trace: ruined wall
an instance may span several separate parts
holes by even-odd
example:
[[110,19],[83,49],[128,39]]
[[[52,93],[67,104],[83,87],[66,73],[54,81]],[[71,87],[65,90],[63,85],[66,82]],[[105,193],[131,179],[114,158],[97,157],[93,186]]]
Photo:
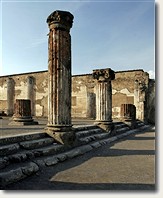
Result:
[[149,82],[148,96],[146,97],[148,97],[147,110],[147,121],[152,124],[156,123],[155,122],[155,81],[150,79]]
[[[155,111],[154,105],[155,97],[155,86],[154,81],[149,81],[149,75],[142,70],[132,70],[126,71],[115,72],[115,80],[112,81],[112,114],[113,118],[120,118],[120,108],[121,104],[134,104],[136,107],[136,117],[142,121],[145,117],[147,120],[154,120],[154,113],[150,113]],[[32,111],[33,115],[38,116],[47,116],[48,110],[47,108],[48,104],[48,71],[43,71],[41,72],[37,72],[22,74],[0,77],[0,110],[7,112],[9,107],[8,106],[8,101],[11,96],[9,98],[8,92],[8,88],[11,89],[12,88],[14,99],[28,99],[33,100]],[[95,81],[92,76],[92,74],[86,74],[84,75],[78,75],[72,76],[72,117],[81,117],[96,118],[96,108]],[[7,83],[9,78],[11,78],[14,86],[8,86]],[[10,102],[12,104],[12,98]]]
[[[148,100],[152,97],[153,89],[148,97],[147,95],[149,77],[148,73],[147,73],[140,69],[141,70],[135,70],[123,71],[115,72],[115,80],[112,81],[112,118],[120,118],[120,108],[121,104],[132,104],[136,106],[136,113],[137,119],[143,120],[148,117],[147,113],[148,107],[147,109]],[[72,117],[81,117],[96,118],[96,107],[95,82],[90,73],[85,75],[78,75],[72,77]],[[152,105],[150,103],[148,106]]]
[[[37,72],[21,74],[0,77],[0,110],[4,110],[7,114],[8,110],[7,87],[7,83],[8,79],[12,79],[13,82],[15,86],[14,89],[13,98],[14,96],[14,101],[17,99],[28,99],[32,100],[32,114],[36,116],[45,116],[45,118],[48,114],[48,108],[47,110],[48,104],[48,74],[47,70],[42,72]],[[92,75],[77,75],[72,77],[72,117],[95,117],[95,103],[94,84],[94,80],[92,79]]]
[[77,75],[72,77],[72,117],[92,117],[92,119],[95,115],[95,102],[94,85],[95,87],[94,81],[92,77],[92,75]]
[[119,118],[120,116],[120,110],[121,104],[134,104],[134,82],[133,78],[134,76],[134,72],[127,72],[123,73],[121,72],[117,73],[116,71],[115,76],[115,80],[112,81],[112,117],[115,118]]
[[[112,81],[112,110],[113,118],[119,118],[120,116],[120,105],[123,104],[134,104],[136,107],[136,115],[137,119],[144,120],[146,108],[145,107],[145,102],[148,98],[145,99],[146,94],[145,92],[148,88],[148,81],[149,77],[148,73],[147,73],[142,70],[133,70],[129,71],[124,71],[116,72],[115,79],[116,80]],[[144,88],[145,86],[145,90]]]
[[0,80],[0,110],[2,110],[6,112],[7,110],[7,78],[3,77],[1,77]]
[[[47,90],[47,86],[48,88],[47,81],[47,71],[43,72],[28,73],[8,76],[0,77],[0,110],[4,110],[7,114],[8,110],[8,100],[7,93],[9,92],[7,84],[9,78],[14,82],[14,91],[13,93],[14,101],[17,99],[33,99],[32,112],[33,115],[38,116],[42,116],[47,115],[47,95],[48,97]],[[32,78],[32,85],[33,89],[31,92],[30,87],[31,85],[29,81],[31,80]]]

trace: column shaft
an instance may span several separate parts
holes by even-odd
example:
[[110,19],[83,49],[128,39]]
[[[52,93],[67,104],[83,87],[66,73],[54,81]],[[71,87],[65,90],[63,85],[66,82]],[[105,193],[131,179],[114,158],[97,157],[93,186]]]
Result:
[[107,81],[109,82],[98,82],[96,88],[96,99],[97,97],[96,104],[96,110],[97,114],[96,115],[96,120],[99,121],[104,121],[111,122],[112,120],[112,94],[111,81]]
[[49,26],[50,31],[49,32],[48,49],[49,53],[48,64],[48,121],[47,128],[46,132],[51,136],[57,141],[63,144],[73,144],[75,139],[75,135],[72,130],[71,117],[71,37],[69,32],[73,22],[73,16],[71,13],[64,11],[55,11],[48,17],[47,22]]
[[54,30],[50,30],[49,39],[49,63],[48,67],[49,77],[48,81],[49,85],[48,87],[49,91],[48,106],[49,111],[48,114],[48,124],[49,126],[58,125],[71,125],[71,39],[69,33],[65,31],[62,31],[58,29],[52,29]]
[[12,78],[8,78],[7,81],[7,115],[13,115],[14,109],[14,104],[15,90],[15,83],[13,79]]
[[112,117],[112,89],[111,80],[114,80],[115,76],[114,71],[109,68],[107,69],[105,69],[93,70],[93,78],[97,80],[96,85],[96,124],[97,124],[106,131],[109,132],[113,130]]

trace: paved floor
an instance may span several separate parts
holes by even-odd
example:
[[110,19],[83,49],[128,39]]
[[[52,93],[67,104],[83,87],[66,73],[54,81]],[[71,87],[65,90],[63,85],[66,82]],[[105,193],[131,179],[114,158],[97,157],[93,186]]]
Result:
[[61,163],[49,168],[45,168],[38,174],[26,179],[22,181],[11,185],[6,188],[6,190],[114,190],[154,190],[155,188],[155,132],[154,127],[153,129],[133,135],[126,137],[120,141],[113,144],[112,145],[108,144],[83,155],[67,161]]
[[[44,132],[47,124],[47,118],[36,118],[33,120],[38,121],[39,125],[20,126],[16,125],[7,125],[12,121],[10,117],[3,117],[3,119],[0,119],[0,138],[2,138],[14,136],[26,134],[37,133]],[[75,118],[77,119],[72,119],[73,128],[74,127],[86,125],[92,125],[94,122],[94,120],[84,119],[79,119]]]

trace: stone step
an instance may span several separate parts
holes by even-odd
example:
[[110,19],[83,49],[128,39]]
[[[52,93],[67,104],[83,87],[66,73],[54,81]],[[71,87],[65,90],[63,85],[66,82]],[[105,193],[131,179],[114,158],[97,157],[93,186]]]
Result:
[[19,150],[24,149],[28,150],[35,149],[41,147],[41,148],[51,144],[55,143],[54,139],[50,137],[46,137],[48,138],[43,138],[34,140],[24,141],[19,143],[19,142],[17,143],[5,145],[0,146],[0,156],[5,156],[13,154],[18,152]]
[[[53,138],[49,137],[48,138],[44,138],[33,140],[25,141],[18,143],[7,145],[1,146],[1,153],[2,155],[0,161],[0,168],[3,169],[8,167],[12,164],[16,163],[20,163],[31,160],[35,159],[41,156],[46,156],[53,155],[57,153],[65,151],[65,146],[61,145],[58,144],[54,142]],[[98,140],[104,138],[108,137],[109,134],[105,133],[101,133],[101,129],[97,128],[95,129],[91,129],[89,132],[88,130],[84,131],[79,131],[75,134],[77,134],[78,142],[78,146],[81,145],[89,143],[89,142]],[[26,138],[20,138],[24,140]],[[84,137],[83,135],[84,132]]]
[[17,143],[13,143],[15,144],[4,145],[0,146],[0,156],[4,156],[15,153],[20,149],[20,145]]
[[140,127],[146,125],[142,122],[138,122],[137,125],[137,127]]
[[91,142],[106,138],[110,136],[110,134],[105,132],[106,133],[95,134],[85,137],[79,138],[78,142],[79,140],[79,144],[84,145],[82,144],[87,144]]
[[81,155],[93,149],[94,148],[89,145],[85,145],[80,147],[72,149],[68,151],[60,153],[55,155],[40,157],[35,159],[30,162],[23,163],[19,164],[14,164],[12,168],[13,169],[6,169],[0,172],[0,188],[1,189],[7,185],[17,182],[38,172],[42,166],[52,166],[60,162],[62,162],[68,159],[72,158],[76,156]]
[[11,144],[24,141],[34,140],[46,137],[50,137],[45,133],[38,133],[34,134],[22,135],[10,137],[5,138],[1,138],[0,141],[0,146],[4,145]]
[[[53,144],[55,143],[54,139],[50,137],[46,134],[42,133],[38,134],[28,135],[13,137],[9,138],[5,141],[1,139],[1,144],[3,141],[4,145],[0,146],[0,156],[5,156],[15,154],[20,150],[22,149],[26,150],[30,150],[35,149],[35,152],[35,154],[39,152],[39,153],[43,152],[44,153],[46,149],[45,147],[49,145],[52,145],[50,148],[52,147],[52,151],[53,149]],[[95,140],[96,138],[98,139],[103,136],[107,136],[105,133],[102,135],[99,134],[104,133],[103,132],[103,130],[102,130],[96,126],[89,126],[85,127],[79,127],[77,131],[76,132],[76,136],[80,143],[83,141],[83,142],[87,142]],[[125,131],[129,129],[128,127],[123,127],[126,126],[126,125],[122,123],[117,123],[116,126],[116,133],[119,133]],[[9,143],[13,142],[13,139],[15,143],[7,145],[7,141]],[[23,156],[21,156],[19,157],[24,159],[26,157],[23,157],[25,152],[23,152]],[[50,152],[48,148],[47,152]],[[80,139],[83,137],[85,139]],[[119,127],[120,125],[121,127],[120,129]],[[25,153],[29,153],[31,152],[27,152]],[[98,134],[100,135],[97,135],[94,134]],[[30,139],[35,138],[32,140]],[[38,150],[36,150],[37,149],[38,147]],[[17,144],[16,142],[17,140]]]
[[0,173],[0,187],[2,188],[7,185],[11,184],[15,182],[17,182],[39,171],[39,167],[36,163],[32,162],[29,162],[24,164],[18,165],[16,165],[18,166],[13,168],[15,169],[11,169],[7,171],[3,172]]
[[35,139],[37,140],[24,141],[19,143],[21,148],[29,150],[29,149],[33,149],[49,145],[55,142],[55,141],[54,139],[50,137],[45,137],[47,138]]
[[[45,152],[46,154],[39,157],[35,158],[30,161],[25,163],[23,162],[19,164],[18,163],[13,164],[12,167],[6,169],[2,169],[0,173],[0,189],[5,189],[5,186],[19,181],[36,173],[41,170],[41,167],[44,166],[48,167],[49,166],[53,166],[56,164],[72,158],[78,156],[82,155],[87,152],[91,151],[92,149],[97,148],[108,143],[114,142],[115,141],[128,135],[130,135],[134,133],[142,131],[150,127],[151,126],[143,126],[137,129],[129,130],[125,133],[112,137],[107,137],[107,135],[104,139],[104,136],[109,134],[105,134],[102,139],[91,142],[87,144],[75,147],[68,150],[61,150],[63,151],[52,155],[46,155],[47,153]],[[100,134],[95,134],[98,135]]]
[[20,163],[30,161],[38,157],[42,156],[53,155],[62,152],[66,150],[66,147],[64,145],[60,145],[56,143],[52,143],[54,144],[48,146],[44,146],[44,147],[31,150],[19,150],[17,153],[6,156],[0,158],[0,167],[1,171],[3,171],[5,167],[5,169],[10,168],[11,164],[12,166],[17,163],[20,164]]
[[125,132],[131,129],[129,128],[131,127],[126,126],[126,127],[116,129],[116,134],[124,133]]
[[79,138],[88,136],[94,134],[100,133],[103,131],[99,128],[97,128],[93,129],[87,130],[76,132],[76,137]]
[[127,126],[125,123],[121,122],[117,123],[114,124],[115,129],[117,129],[122,128]]
[[84,125],[82,126],[75,126],[73,127],[75,131],[75,132],[88,130],[95,129],[98,127],[95,125]]

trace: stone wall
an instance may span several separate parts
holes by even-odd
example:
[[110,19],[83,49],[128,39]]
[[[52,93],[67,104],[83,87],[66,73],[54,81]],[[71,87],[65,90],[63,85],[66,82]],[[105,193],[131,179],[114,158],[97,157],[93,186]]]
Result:
[[149,81],[148,96],[146,97],[148,97],[147,112],[147,120],[149,123],[154,124],[155,122],[155,81],[151,79]]
[[[48,86],[47,75],[47,71],[43,71],[41,72],[27,73],[23,74],[13,75],[8,76],[0,77],[0,110],[4,110],[7,114],[9,108],[8,104],[8,100],[10,100],[7,96],[8,94],[11,90],[14,98],[14,102],[17,99],[31,99],[32,97],[32,104],[33,102],[32,109],[32,114],[36,116],[46,116],[47,114],[47,97],[48,95],[47,90]],[[12,79],[12,81],[14,85],[14,90],[12,90],[12,87],[8,87],[7,85],[8,79]],[[31,88],[30,79],[32,84],[33,89],[34,90],[30,91]]]
[[[141,120],[145,118],[149,121],[154,122],[154,118],[155,104],[154,105],[155,97],[155,84],[153,80],[149,80],[149,74],[141,70],[131,70],[127,71],[121,71],[115,72],[115,80],[112,81],[112,114],[113,118],[120,118],[120,108],[121,104],[125,104],[127,103],[136,105],[136,117]],[[10,102],[8,102],[9,99],[8,90],[12,89],[14,100],[19,99],[28,99],[33,100],[32,111],[33,116],[47,116],[48,90],[48,75],[47,71],[42,71],[40,72],[36,72],[21,74],[0,77],[0,109],[8,113],[9,106],[12,102],[12,97]],[[72,117],[81,117],[96,118],[96,109],[95,81],[92,76],[92,74],[84,74],[82,75],[76,75],[72,76]],[[8,79],[12,79],[12,86],[7,85]]]
[[[85,75],[77,75],[72,77],[72,117],[92,117],[93,119],[95,112],[95,100],[94,87],[95,85],[92,75],[87,74]],[[91,112],[90,110],[91,108]]]

